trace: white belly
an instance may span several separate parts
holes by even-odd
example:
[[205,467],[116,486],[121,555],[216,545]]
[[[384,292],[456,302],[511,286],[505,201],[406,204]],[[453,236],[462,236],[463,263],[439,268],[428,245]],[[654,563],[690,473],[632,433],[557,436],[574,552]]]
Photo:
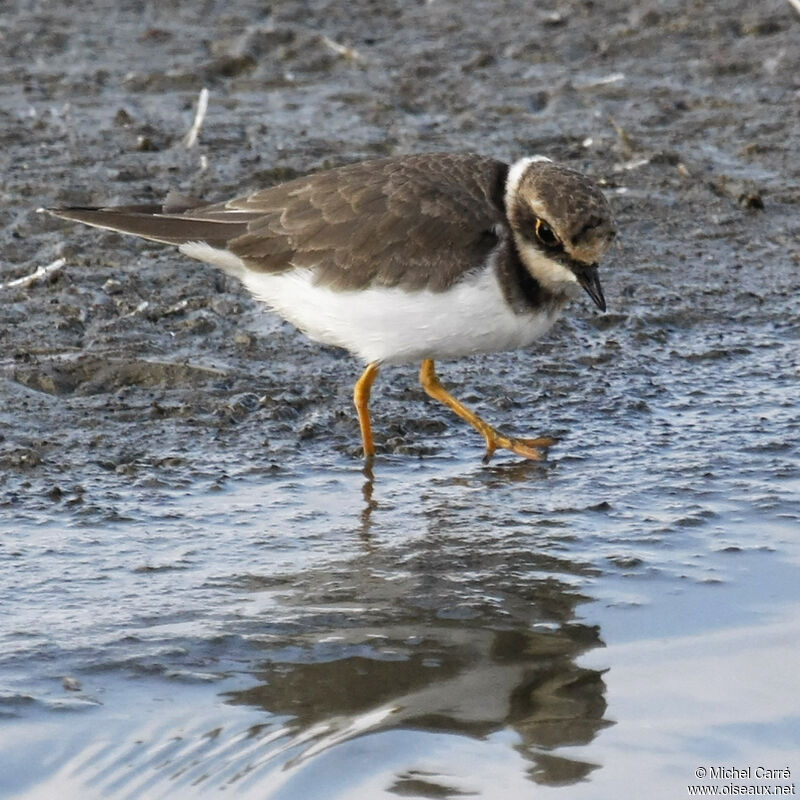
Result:
[[426,358],[454,358],[472,354],[520,348],[531,344],[551,327],[557,314],[516,315],[505,303],[493,272],[488,270],[444,293],[426,291],[411,293],[399,288],[370,288],[365,290],[340,292],[314,285],[310,271],[296,270],[280,274],[247,272],[243,279],[248,289],[312,339],[349,350],[366,362],[378,361],[389,364],[413,362]]
[[303,268],[275,274],[251,271],[236,257],[203,244],[190,243],[179,248],[186,254],[217,265],[240,278],[254,296],[267,304],[312,339],[349,350],[367,363],[376,361],[391,364],[414,362],[427,358],[444,359],[526,347],[543,335],[553,325],[559,310],[517,315],[506,303],[493,269],[486,269],[456,285],[446,292],[421,291],[412,293],[400,288],[369,288],[364,290],[338,291],[314,284],[312,272]]

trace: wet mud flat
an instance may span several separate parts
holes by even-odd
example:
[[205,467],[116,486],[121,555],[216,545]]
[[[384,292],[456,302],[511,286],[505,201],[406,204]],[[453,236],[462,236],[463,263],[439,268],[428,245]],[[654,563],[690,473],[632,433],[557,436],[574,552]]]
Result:
[[[800,350],[799,16],[788,2],[711,4],[453,3],[203,3],[5,3],[0,20],[0,561],[3,565],[0,676],[0,795],[27,797],[203,797],[218,790],[253,797],[625,796],[634,778],[654,797],[677,797],[702,765],[787,766],[800,776],[797,636],[800,475],[797,438]],[[361,367],[343,353],[312,344],[254,303],[236,282],[161,247],[58,222],[35,213],[37,206],[159,201],[170,188],[211,200],[330,166],[384,154],[468,149],[510,160],[537,151],[589,172],[604,183],[622,234],[601,272],[611,311],[603,316],[576,302],[543,342],[529,351],[440,364],[441,376],[455,394],[507,431],[561,437],[545,465],[501,455],[483,467],[479,437],[424,396],[413,368],[386,369],[375,388],[373,409],[378,457],[372,474],[363,474],[350,392]],[[196,147],[182,144],[203,86],[211,99]]]

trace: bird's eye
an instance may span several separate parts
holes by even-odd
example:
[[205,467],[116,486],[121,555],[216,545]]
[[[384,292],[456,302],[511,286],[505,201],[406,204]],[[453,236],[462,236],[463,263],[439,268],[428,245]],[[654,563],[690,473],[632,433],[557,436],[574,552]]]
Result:
[[561,245],[561,241],[548,224],[541,219],[537,219],[535,226],[535,234],[539,241],[548,248],[556,248]]

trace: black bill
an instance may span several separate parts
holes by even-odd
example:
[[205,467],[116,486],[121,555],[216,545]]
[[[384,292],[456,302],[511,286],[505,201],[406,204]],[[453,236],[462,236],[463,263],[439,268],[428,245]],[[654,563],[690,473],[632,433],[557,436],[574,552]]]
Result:
[[606,303],[599,278],[597,265],[589,265],[574,269],[575,274],[580,284],[600,310],[606,312]]

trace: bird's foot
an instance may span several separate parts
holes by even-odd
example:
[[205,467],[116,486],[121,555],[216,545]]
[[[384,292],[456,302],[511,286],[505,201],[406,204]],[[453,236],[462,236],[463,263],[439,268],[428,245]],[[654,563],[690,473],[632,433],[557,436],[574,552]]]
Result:
[[497,449],[506,449],[520,456],[536,461],[543,461],[546,457],[546,449],[555,444],[557,440],[551,437],[522,438],[518,437],[507,437],[491,428],[483,433],[486,439],[487,447],[483,462],[488,464]]

